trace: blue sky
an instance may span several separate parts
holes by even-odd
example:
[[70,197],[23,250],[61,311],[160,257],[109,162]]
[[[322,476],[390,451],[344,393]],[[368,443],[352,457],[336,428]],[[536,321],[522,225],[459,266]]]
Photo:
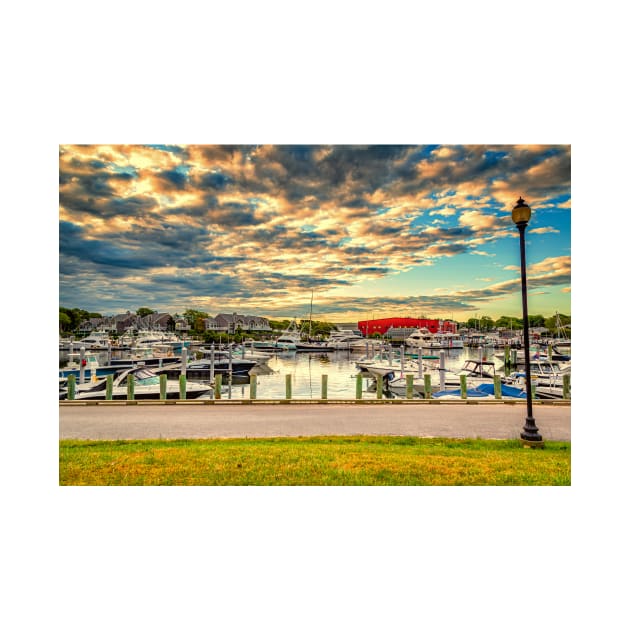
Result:
[[193,308],[213,314],[235,311],[272,317],[307,317],[313,292],[315,317],[335,322],[400,315],[466,319],[475,316],[521,315],[518,233],[509,214],[519,195],[533,208],[527,235],[529,313],[571,313],[571,149],[566,145],[61,145],[59,161],[60,305],[109,314],[145,307],[174,313]]

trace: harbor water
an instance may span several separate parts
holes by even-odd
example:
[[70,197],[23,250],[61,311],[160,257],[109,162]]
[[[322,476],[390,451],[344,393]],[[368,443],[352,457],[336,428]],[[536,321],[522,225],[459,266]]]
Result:
[[[286,398],[286,387],[287,375],[291,376],[291,398],[296,399],[322,399],[322,376],[327,375],[327,399],[356,399],[358,369],[355,363],[378,353],[366,348],[369,353],[343,350],[325,353],[309,352],[287,352],[272,354],[266,362],[259,363],[249,372],[256,375],[257,385],[256,398],[261,399],[281,400]],[[467,348],[443,350],[446,370],[458,371],[467,359],[481,359],[494,361],[497,374],[503,374],[502,363],[494,354],[504,355],[502,351],[489,348]],[[229,374],[222,374],[222,398],[235,399],[250,399],[250,377],[235,375],[230,379]],[[372,399],[377,397],[375,379],[363,374],[362,383],[362,399]],[[440,350],[424,350],[422,354],[435,357],[429,361],[437,364]],[[99,354],[99,362],[107,363],[107,353]],[[392,351],[395,365],[398,360],[398,347]],[[115,359],[123,355],[115,351],[111,354]],[[385,388],[383,397],[391,397]],[[411,361],[412,356],[406,354],[406,361]],[[90,379],[90,373],[86,370],[86,380]],[[67,362],[60,359],[60,368]],[[381,361],[387,363],[388,359],[386,355]],[[241,357],[241,353],[237,351],[235,357]],[[245,358],[249,358],[246,351]],[[400,369],[396,375],[400,375]]]
[[[327,398],[332,399],[354,399],[356,395],[356,378],[359,371],[355,363],[364,358],[364,354],[356,352],[338,351],[328,353],[294,352],[277,354],[271,357],[267,363],[253,368],[250,374],[257,374],[257,399],[286,399],[286,375],[291,375],[292,399],[320,399],[322,392],[322,375],[327,375]],[[445,350],[445,368],[459,371],[466,359],[480,359],[480,349],[465,348],[457,350]],[[233,376],[231,389],[222,393],[223,398],[230,397],[234,399],[249,398],[249,378]],[[369,399],[377,397],[374,379],[363,376],[362,382],[362,398]],[[493,360],[494,349],[486,349],[486,358]],[[228,376],[223,374],[223,386],[228,385]],[[499,362],[495,360],[498,375],[502,373],[499,367]],[[426,351],[436,357],[439,351]],[[386,391],[383,396],[389,396]]]

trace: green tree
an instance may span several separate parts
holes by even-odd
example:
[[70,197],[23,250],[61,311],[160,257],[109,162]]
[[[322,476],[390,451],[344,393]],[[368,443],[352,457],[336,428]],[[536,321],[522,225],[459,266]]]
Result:
[[545,319],[543,315],[537,314],[535,315],[529,315],[528,318],[529,326],[532,327],[543,327],[545,324]]
[[209,314],[205,312],[192,309],[188,309],[184,312],[183,316],[194,329],[196,320],[201,319],[209,318]]
[[154,310],[147,307],[142,307],[138,309],[137,308],[136,315],[139,317],[144,317],[151,314],[158,312]]
[[290,324],[290,320],[286,319],[284,320],[269,320],[270,327],[274,330],[282,331],[286,329],[289,325]]
[[59,315],[59,326],[60,332],[65,332],[71,330],[72,320],[70,316],[66,313],[60,310]]
[[522,320],[514,317],[509,317],[503,315],[497,319],[495,323],[496,327],[516,330],[517,329],[523,329]]

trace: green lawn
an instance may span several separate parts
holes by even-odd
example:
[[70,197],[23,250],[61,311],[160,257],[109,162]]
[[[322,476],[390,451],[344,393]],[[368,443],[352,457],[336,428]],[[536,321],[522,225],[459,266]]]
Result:
[[523,448],[519,441],[371,436],[327,437],[248,439],[98,441],[60,441],[59,485],[381,485],[571,485],[571,450],[568,442],[548,442],[543,449]]

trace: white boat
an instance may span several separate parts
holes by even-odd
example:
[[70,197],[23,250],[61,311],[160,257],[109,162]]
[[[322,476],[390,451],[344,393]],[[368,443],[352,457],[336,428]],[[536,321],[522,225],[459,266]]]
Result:
[[287,350],[296,350],[297,344],[301,342],[301,335],[297,326],[296,320],[294,319],[283,333],[275,341],[276,345]]
[[464,345],[462,336],[456,333],[448,332],[442,332],[434,334],[434,341],[440,343],[439,347],[442,349],[463,349]]
[[405,345],[411,348],[441,348],[441,342],[435,340],[435,336],[426,327],[421,327],[416,330],[407,337],[405,341]]
[[356,332],[349,330],[332,330],[330,333],[327,345],[336,350],[349,350],[355,348],[360,344],[365,349],[365,340],[358,331]]
[[[530,372],[536,398],[563,398],[565,375],[568,375],[570,380],[571,369],[570,368],[570,362],[565,362],[541,359],[530,361]],[[526,373],[521,369],[510,374],[501,380],[507,384],[519,387],[525,387],[526,383]]]
[[[136,367],[119,372],[113,378],[112,400],[127,399],[127,381],[128,375],[132,375],[134,382],[134,399],[140,400],[147,399],[160,399],[160,385],[159,376],[152,369],[144,367]],[[75,400],[105,400],[107,383],[106,379],[101,379],[97,383],[79,387],[75,396]],[[212,385],[191,381],[186,381],[186,399],[192,399],[197,398],[212,391]],[[171,399],[180,399],[180,385],[179,380],[166,380],[166,398]]]
[[[468,359],[458,372],[444,369],[444,389],[456,389],[461,387],[461,376],[466,375],[467,389],[474,388],[483,383],[494,383],[495,367],[493,362]],[[440,367],[435,363],[427,364],[423,362],[423,372],[422,376],[415,374],[413,380],[413,389],[416,396],[425,397],[425,388],[424,375],[428,373],[431,377],[431,392],[441,391]],[[396,395],[405,396],[407,391],[406,374],[390,381],[387,388]]]
[[87,350],[107,350],[110,345],[111,345],[112,341],[107,331],[97,331],[92,332],[87,336],[81,339],[73,341],[73,347],[76,349],[83,347]]

